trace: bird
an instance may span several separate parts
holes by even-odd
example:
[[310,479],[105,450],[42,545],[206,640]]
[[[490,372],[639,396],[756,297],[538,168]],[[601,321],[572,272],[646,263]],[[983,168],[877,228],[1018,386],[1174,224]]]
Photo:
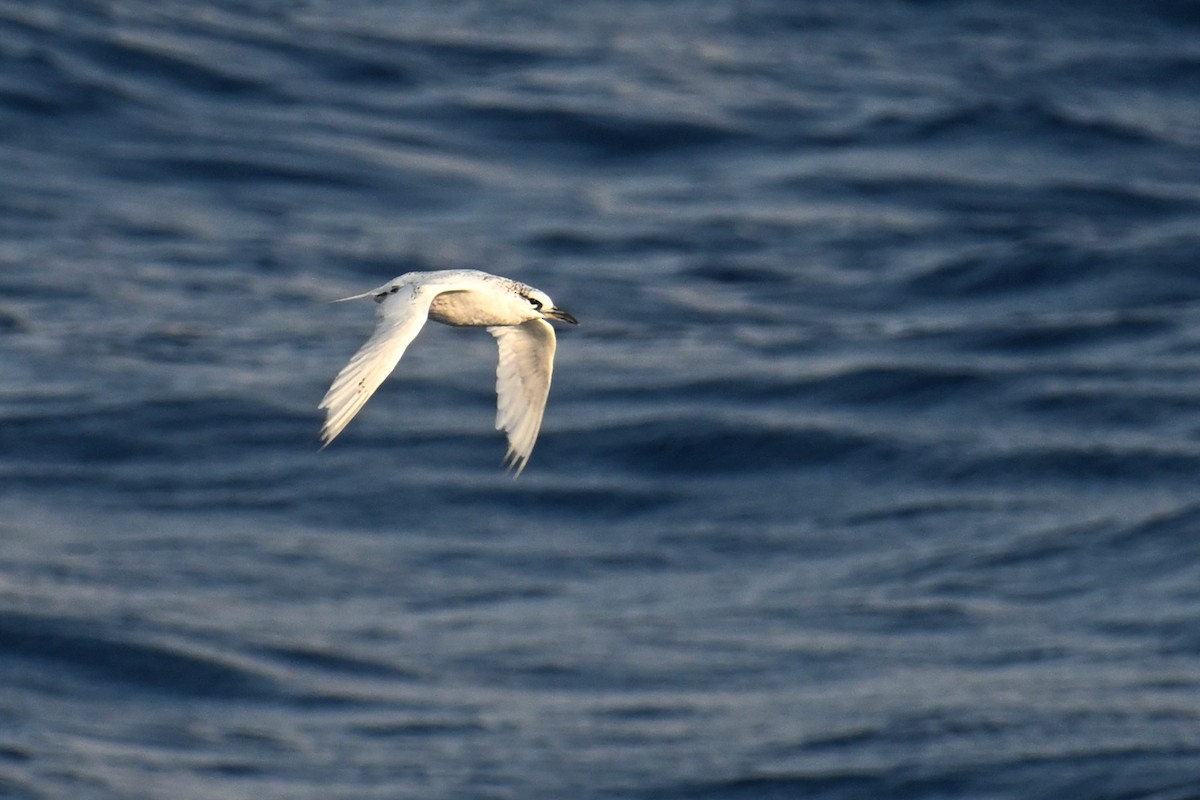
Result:
[[371,297],[378,305],[376,330],[335,377],[318,408],[327,412],[321,432],[322,451],[338,436],[390,374],[428,319],[452,326],[485,328],[498,342],[496,429],[507,433],[508,448],[503,464],[518,477],[527,465],[541,425],[551,383],[557,338],[550,319],[578,325],[576,317],[557,307],[545,292],[511,279],[469,268],[405,273],[373,290],[334,301],[343,302]]

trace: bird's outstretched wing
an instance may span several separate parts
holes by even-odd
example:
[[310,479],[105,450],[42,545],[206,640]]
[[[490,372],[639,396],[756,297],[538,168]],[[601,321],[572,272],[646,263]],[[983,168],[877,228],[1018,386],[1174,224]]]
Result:
[[426,286],[402,286],[381,299],[378,311],[379,321],[373,334],[338,374],[318,407],[328,411],[321,433],[322,448],[328,445],[345,427],[393,370],[408,347],[426,323],[433,298],[448,287]]
[[496,338],[499,350],[497,377],[498,408],[495,427],[506,432],[509,446],[504,463],[519,476],[527,463],[538,435],[551,383],[556,337],[552,326],[543,319],[534,319],[520,325],[489,327],[488,331]]

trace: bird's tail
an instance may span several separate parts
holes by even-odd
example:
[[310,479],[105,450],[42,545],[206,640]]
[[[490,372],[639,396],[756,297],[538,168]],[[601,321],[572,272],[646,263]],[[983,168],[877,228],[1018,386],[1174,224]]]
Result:
[[372,296],[378,294],[379,289],[375,289],[370,291],[346,297],[339,298],[329,301],[332,303],[337,303],[360,299]]
[[395,279],[366,292],[346,297],[336,299],[329,302],[345,302],[370,297],[375,298],[377,302],[381,301],[385,295],[395,293],[401,284],[401,279]]

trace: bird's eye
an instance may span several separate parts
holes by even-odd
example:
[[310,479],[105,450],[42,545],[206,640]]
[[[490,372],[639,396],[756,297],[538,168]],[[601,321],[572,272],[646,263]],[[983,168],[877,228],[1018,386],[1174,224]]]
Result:
[[542,310],[543,305],[538,299],[531,297],[527,297],[527,299],[535,310],[540,311]]

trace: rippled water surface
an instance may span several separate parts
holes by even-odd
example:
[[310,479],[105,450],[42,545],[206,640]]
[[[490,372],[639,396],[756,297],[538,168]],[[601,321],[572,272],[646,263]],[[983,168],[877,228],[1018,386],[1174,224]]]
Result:
[[[181,2],[0,0],[0,796],[18,798],[451,798],[696,800],[913,798],[1188,800],[1200,794],[1200,17],[1190,3],[797,2]],[[560,332],[555,384],[533,461],[517,482],[502,472],[503,440],[493,429],[495,343],[481,331],[428,326],[395,375],[331,448],[317,452],[318,402],[332,377],[373,328],[371,303],[328,304],[410,270],[469,267],[506,274],[542,288],[583,323]]]

